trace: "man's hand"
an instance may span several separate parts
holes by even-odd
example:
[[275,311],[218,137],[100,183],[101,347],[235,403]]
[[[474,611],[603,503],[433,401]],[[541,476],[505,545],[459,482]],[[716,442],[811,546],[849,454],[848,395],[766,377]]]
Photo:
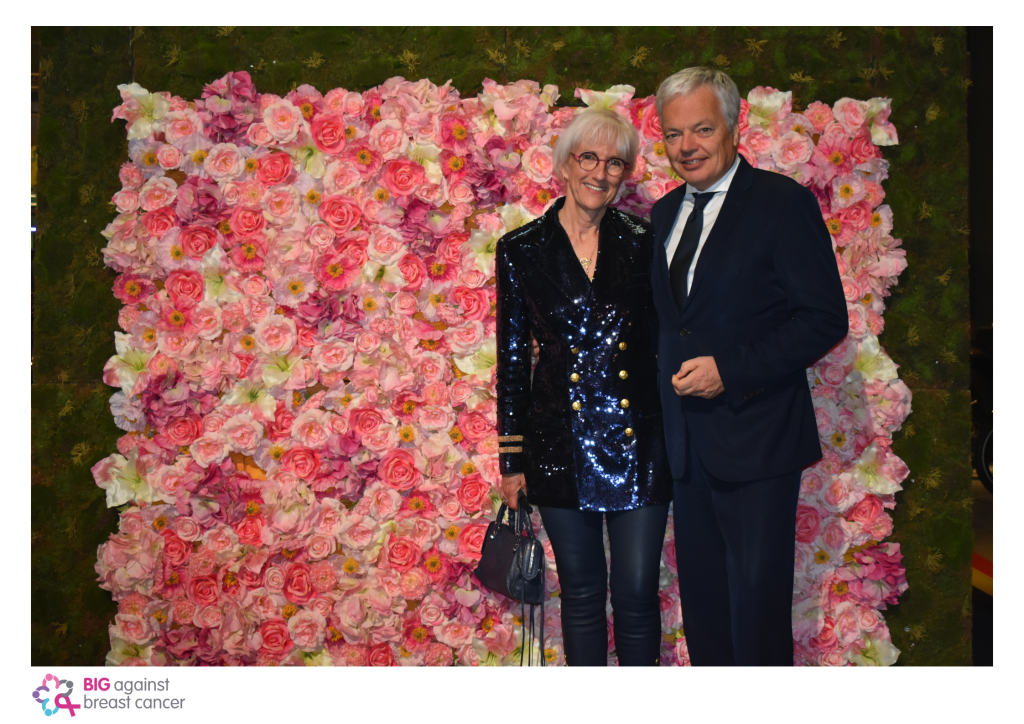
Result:
[[672,377],[672,384],[677,396],[695,396],[707,399],[714,398],[725,390],[714,359],[711,355],[691,359],[684,362],[681,366],[679,372]]

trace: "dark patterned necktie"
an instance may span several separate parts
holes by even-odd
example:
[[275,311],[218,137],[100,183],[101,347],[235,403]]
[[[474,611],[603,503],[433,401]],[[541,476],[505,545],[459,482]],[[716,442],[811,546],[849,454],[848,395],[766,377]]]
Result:
[[686,222],[680,239],[670,265],[670,275],[673,293],[678,307],[681,311],[686,305],[688,295],[687,282],[688,273],[694,256],[698,248],[703,226],[703,216],[704,208],[715,194],[714,192],[695,193],[693,208]]

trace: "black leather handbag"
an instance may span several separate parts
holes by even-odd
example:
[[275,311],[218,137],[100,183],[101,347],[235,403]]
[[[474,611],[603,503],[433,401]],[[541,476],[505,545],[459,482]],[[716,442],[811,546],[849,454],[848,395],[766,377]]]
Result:
[[[521,603],[524,632],[520,661],[522,666],[528,632],[531,643],[534,635],[534,606],[540,604],[540,639],[542,653],[544,639],[545,557],[542,545],[535,536],[530,517],[532,510],[523,494],[519,491],[518,510],[512,512],[504,503],[500,507],[495,521],[489,524],[481,551],[481,559],[475,571],[476,577],[489,589]],[[526,625],[525,606],[530,605],[529,630],[525,630]],[[530,645],[531,656],[527,660],[527,665],[532,665],[532,645]],[[541,666],[545,666],[545,658],[541,654]],[[503,522],[507,512],[510,522]]]

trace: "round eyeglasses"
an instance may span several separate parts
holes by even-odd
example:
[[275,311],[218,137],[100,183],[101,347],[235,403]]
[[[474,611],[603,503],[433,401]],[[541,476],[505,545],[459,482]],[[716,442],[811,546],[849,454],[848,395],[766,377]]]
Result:
[[589,172],[595,170],[600,163],[604,163],[608,176],[613,177],[618,177],[624,174],[629,164],[620,158],[600,159],[595,153],[589,152],[584,152],[580,154],[572,154],[579,164],[582,170]]

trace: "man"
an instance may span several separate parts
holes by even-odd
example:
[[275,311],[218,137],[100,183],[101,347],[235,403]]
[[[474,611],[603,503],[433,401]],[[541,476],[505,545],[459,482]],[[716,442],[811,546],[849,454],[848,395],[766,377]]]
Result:
[[665,80],[658,89],[657,104],[670,165],[686,183],[665,196],[652,209],[656,238],[652,283],[659,323],[658,362],[668,451],[673,478],[676,549],[685,633],[693,665],[792,665],[791,609],[795,547],[795,516],[802,468],[820,459],[821,453],[805,369],[845,337],[848,330],[846,303],[828,232],[813,194],[786,176],[754,169],[738,154],[740,97],[735,84],[723,71],[688,67]]

